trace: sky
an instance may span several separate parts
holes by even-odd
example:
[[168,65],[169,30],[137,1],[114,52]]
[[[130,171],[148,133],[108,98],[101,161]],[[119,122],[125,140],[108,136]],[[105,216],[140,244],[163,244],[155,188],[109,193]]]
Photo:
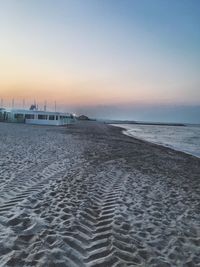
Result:
[[11,106],[13,98],[15,107],[29,106],[35,99],[41,108],[46,100],[48,109],[53,109],[55,100],[59,110],[83,113],[92,117],[120,119],[193,122],[200,123],[200,0],[55,0],[0,0],[0,97],[4,106]]

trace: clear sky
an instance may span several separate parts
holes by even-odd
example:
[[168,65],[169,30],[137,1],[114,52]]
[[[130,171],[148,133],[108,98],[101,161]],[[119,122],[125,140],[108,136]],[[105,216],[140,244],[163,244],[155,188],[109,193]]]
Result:
[[[166,118],[156,118],[153,111],[152,118],[143,114],[146,109],[146,114],[150,114],[148,110],[155,111],[158,106],[161,111],[176,106],[182,109],[182,120],[189,120],[184,114],[193,107],[198,110],[191,121],[199,122],[200,110],[200,0],[194,0],[39,0],[0,0],[0,97],[8,105],[14,97],[16,105],[21,105],[23,97],[28,104],[34,99],[42,104],[46,99],[50,107],[55,100],[61,109],[85,112],[95,116],[106,117],[105,111],[109,111],[109,118],[115,118],[121,114],[121,118],[133,119],[136,106],[143,117],[138,115],[136,119],[161,120]],[[173,114],[166,119],[174,121]],[[116,109],[121,111],[117,116]]]

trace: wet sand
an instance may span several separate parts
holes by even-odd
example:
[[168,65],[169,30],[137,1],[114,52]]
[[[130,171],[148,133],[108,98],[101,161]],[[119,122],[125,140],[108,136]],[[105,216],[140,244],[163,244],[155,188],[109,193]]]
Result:
[[0,266],[70,266],[156,266],[160,267],[171,266],[200,266],[200,159],[189,155],[123,135],[120,128],[93,122],[85,122],[67,127],[48,127],[0,123]]

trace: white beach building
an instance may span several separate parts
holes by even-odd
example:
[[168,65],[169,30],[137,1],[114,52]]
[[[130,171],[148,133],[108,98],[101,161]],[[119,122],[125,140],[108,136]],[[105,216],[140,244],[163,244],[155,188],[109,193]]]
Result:
[[42,111],[35,109],[31,110],[19,109],[14,109],[0,108],[0,121],[9,122],[24,123],[28,124],[47,125],[56,125],[54,126],[67,125],[72,123],[75,121],[75,117],[70,113],[53,112],[47,111]]

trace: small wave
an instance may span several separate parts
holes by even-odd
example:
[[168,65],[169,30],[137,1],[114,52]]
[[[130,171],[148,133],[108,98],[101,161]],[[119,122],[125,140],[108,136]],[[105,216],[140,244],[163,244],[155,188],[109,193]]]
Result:
[[170,126],[148,125],[130,125],[122,124],[113,126],[118,126],[123,128],[126,130],[122,132],[129,136],[150,142],[177,150],[200,158],[200,127],[186,126],[188,127],[174,126]]

